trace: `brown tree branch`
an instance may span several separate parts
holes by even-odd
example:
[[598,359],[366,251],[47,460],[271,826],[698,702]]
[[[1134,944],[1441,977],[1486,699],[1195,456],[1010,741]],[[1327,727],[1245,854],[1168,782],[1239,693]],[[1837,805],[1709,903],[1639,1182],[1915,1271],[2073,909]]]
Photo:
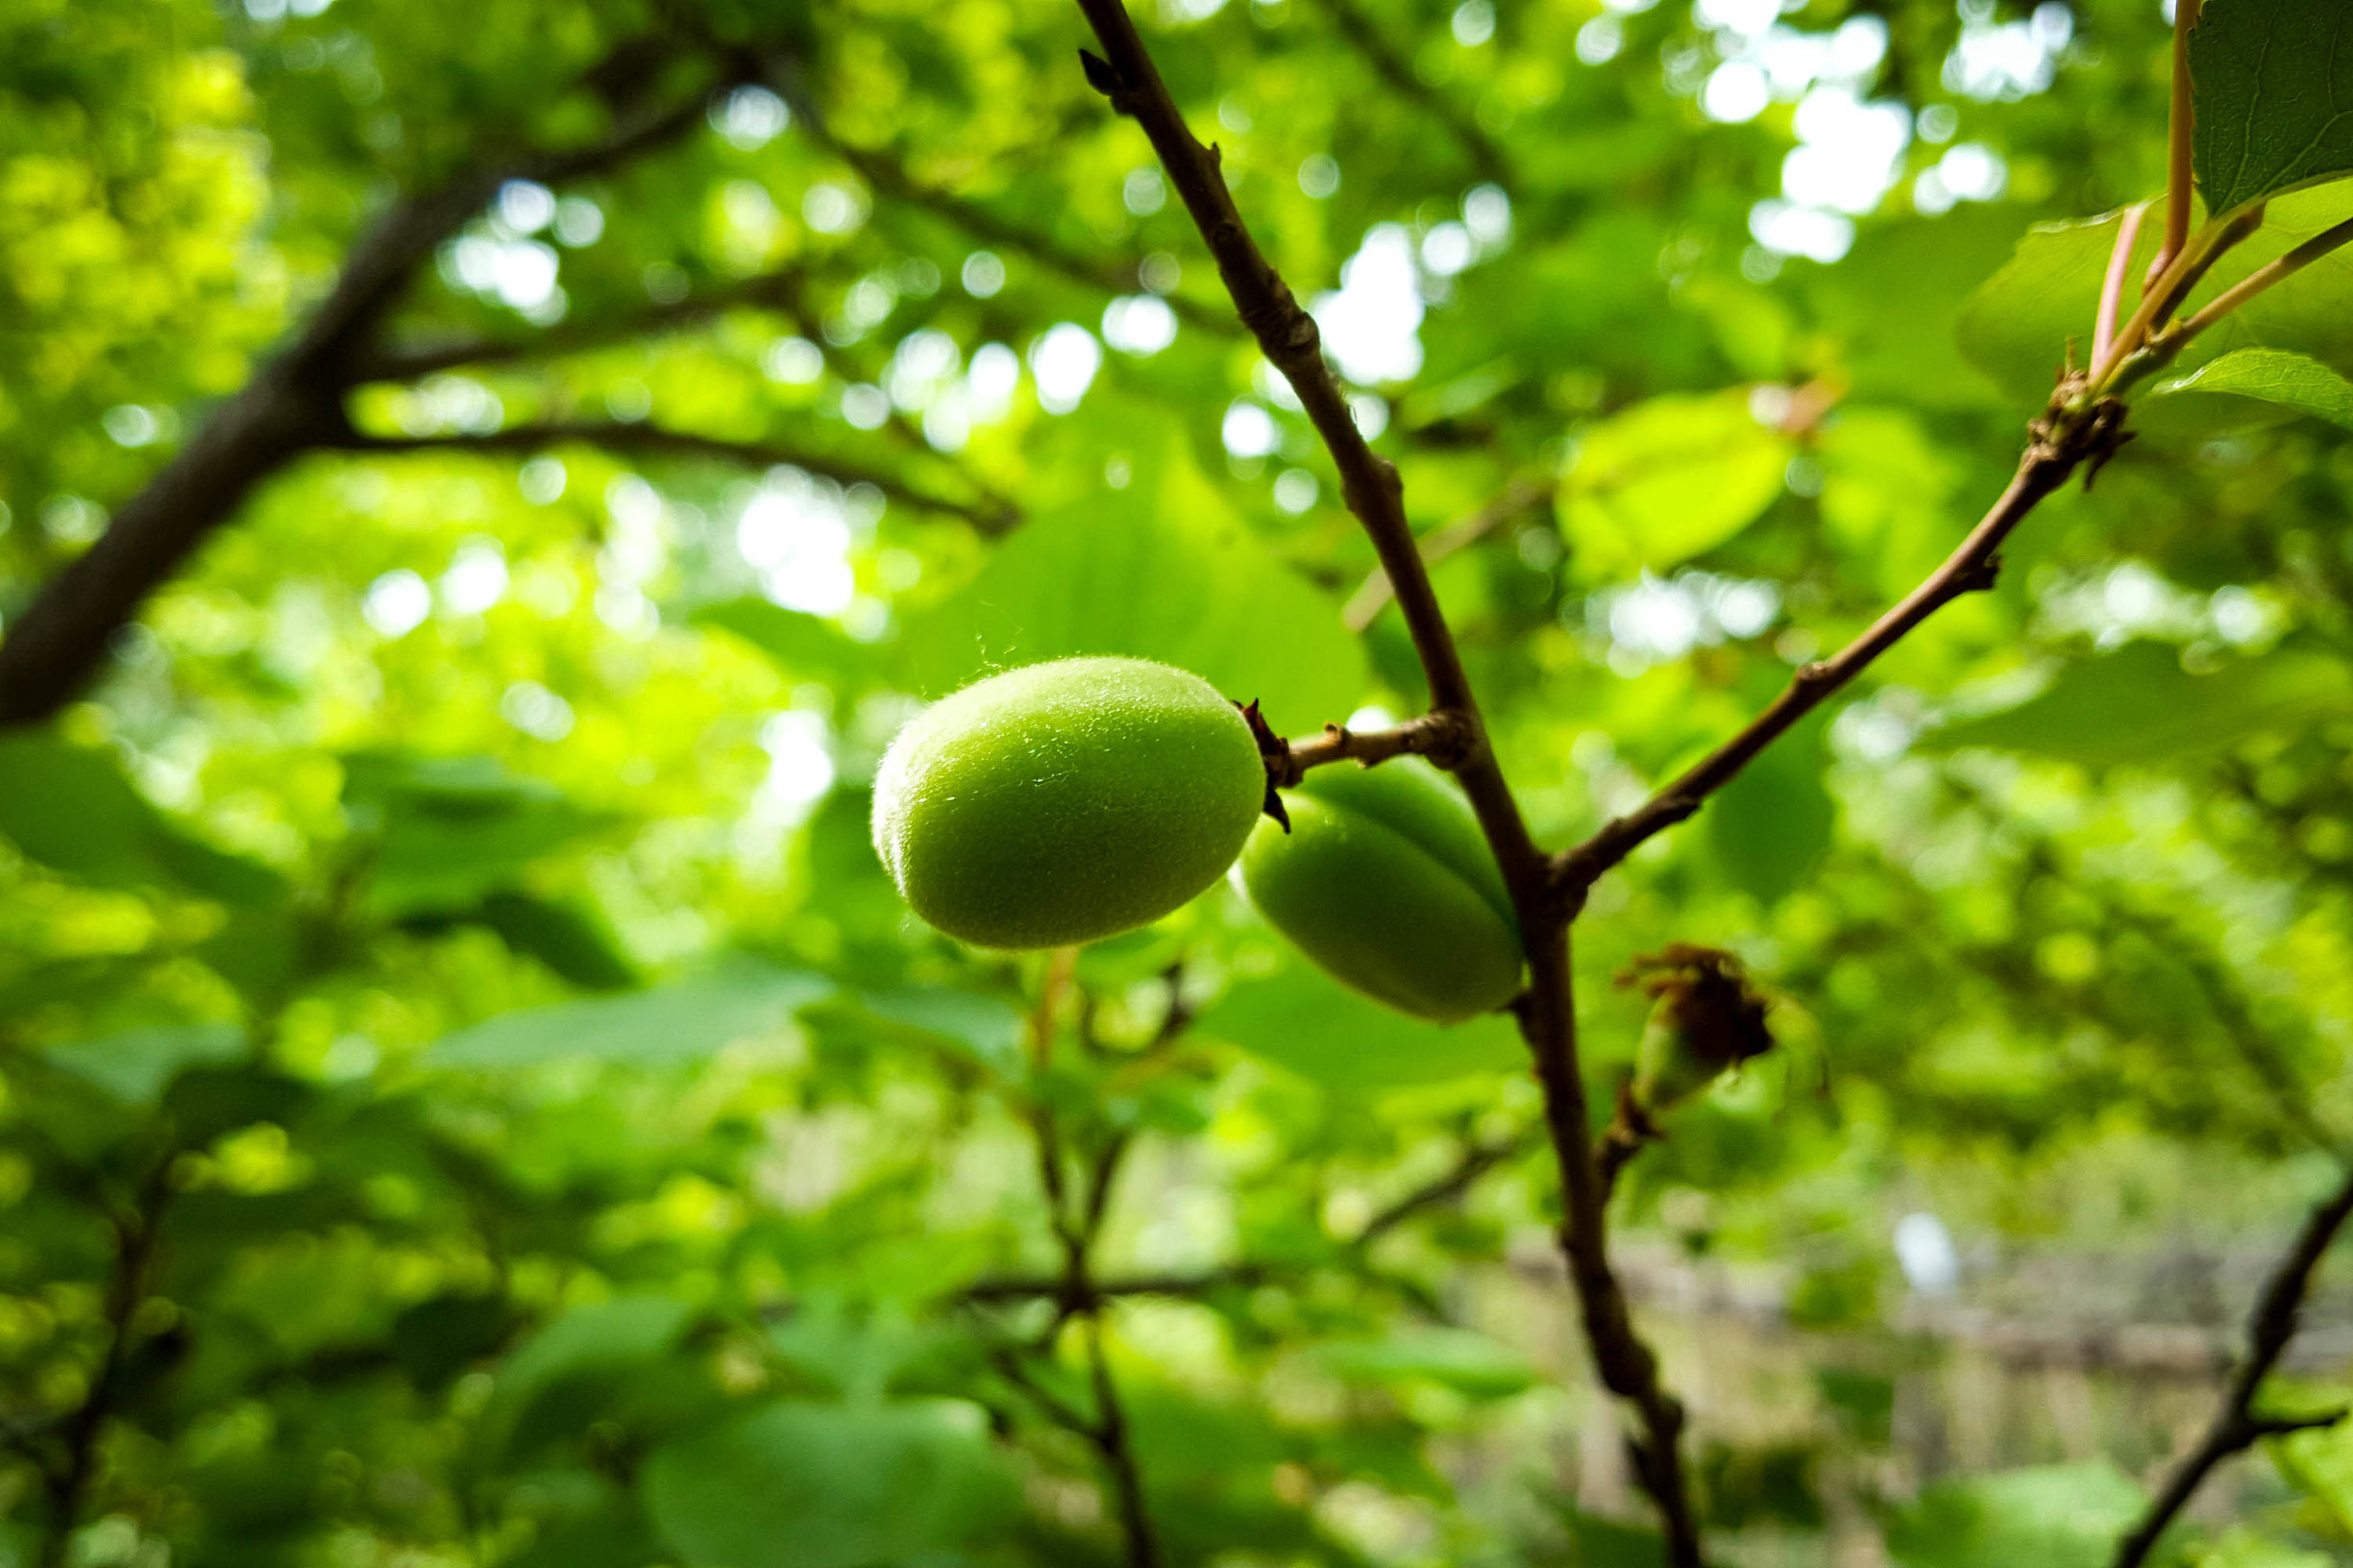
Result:
[[1016,519],[998,503],[956,500],[918,489],[892,473],[772,438],[736,440],[634,422],[551,420],[518,425],[492,431],[416,436],[342,435],[327,445],[335,450],[366,453],[438,452],[513,453],[536,451],[567,443],[580,443],[618,453],[705,457],[753,466],[790,465],[846,484],[869,483],[892,499],[927,511],[960,518],[985,532],[1001,532]]
[[1476,119],[1448,98],[1432,89],[1352,0],[1320,0],[1338,32],[1403,102],[1409,104],[1439,125],[1460,147],[1481,178],[1509,188],[1513,184],[1512,162],[1502,147],[1477,124]]
[[1659,1384],[1655,1358],[1633,1330],[1625,1293],[1608,1261],[1603,1188],[1589,1146],[1588,1111],[1576,1053],[1566,910],[1549,895],[1548,873],[1485,736],[1475,696],[1403,510],[1401,484],[1394,466],[1371,452],[1321,351],[1317,327],[1260,251],[1223,182],[1217,153],[1192,136],[1120,0],[1077,0],[1108,58],[1084,57],[1090,80],[1120,112],[1138,119],[1206,241],[1243,323],[1290,384],[1336,464],[1345,502],[1371,540],[1391,583],[1430,689],[1432,708],[1453,712],[1470,728],[1471,743],[1454,768],[1513,895],[1530,961],[1530,984],[1516,1010],[1545,1094],[1547,1126],[1559,1166],[1567,1219],[1560,1238],[1582,1311],[1588,1349],[1605,1386],[1636,1406],[1643,1435],[1634,1441],[1637,1474],[1661,1513],[1671,1568],[1699,1568],[1703,1556],[1678,1453],[1682,1409]]
[[209,412],[194,434],[115,515],[100,540],[48,581],[0,642],[0,726],[41,721],[64,705],[102,667],[110,640],[211,531],[229,521],[256,486],[306,452],[333,445],[350,433],[342,403],[371,335],[422,262],[511,179],[559,183],[628,160],[674,138],[699,122],[714,94],[736,84],[725,82],[623,125],[599,143],[461,172],[434,190],[399,199],[351,250],[332,288],[291,341],[258,369],[244,388]]
[[[1472,544],[1506,522],[1549,503],[1557,490],[1556,479],[1516,478],[1496,498],[1437,528],[1420,542],[1420,553],[1425,565],[1434,564]],[[1386,571],[1376,567],[1349,600],[1342,616],[1350,629],[1360,632],[1371,625],[1391,600],[1392,593]]]
[[2261,1385],[2295,1333],[2300,1309],[2320,1261],[2353,1211],[2353,1172],[2347,1172],[2335,1193],[2313,1210],[2292,1245],[2274,1266],[2249,1316],[2247,1351],[2224,1393],[2222,1401],[2199,1444],[2174,1469],[2139,1522],[2119,1542],[2112,1568],[2140,1568],[2172,1521],[2215,1467],[2263,1438],[2334,1425],[2349,1413],[2344,1408],[2302,1416],[2261,1416],[2252,1409]]
[[2120,440],[2123,406],[2112,400],[2073,406],[2062,395],[2039,421],[2009,486],[1973,531],[1931,576],[1833,657],[1800,668],[1780,696],[1745,728],[1632,811],[1606,823],[1587,840],[1555,858],[1552,868],[1556,894],[1575,909],[1594,882],[1654,835],[1695,814],[1710,795],[1730,781],[1747,763],[1935,612],[1967,593],[1991,588],[1998,572],[1999,548],[2020,523],[2085,463],[2102,461]]
[[1353,731],[1341,724],[1328,723],[1319,735],[1300,742],[1283,741],[1281,754],[1268,760],[1270,776],[1279,788],[1295,787],[1309,769],[1351,760],[1367,767],[1403,755],[1422,755],[1443,769],[1456,766],[1472,743],[1475,732],[1469,721],[1450,710],[1434,709],[1397,725],[1378,730]]

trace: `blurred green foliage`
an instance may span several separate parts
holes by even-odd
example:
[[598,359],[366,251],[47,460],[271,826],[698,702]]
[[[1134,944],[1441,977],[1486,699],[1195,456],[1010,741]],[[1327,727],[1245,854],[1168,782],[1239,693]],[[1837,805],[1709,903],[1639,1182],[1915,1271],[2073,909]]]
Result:
[[[353,417],[418,452],[312,456],[274,478],[123,634],[102,685],[50,727],[0,740],[0,1563],[758,1568],[1124,1561],[1120,1458],[1169,1563],[1638,1564],[1657,1558],[1553,1272],[1554,1185],[1520,1049],[1501,1018],[1436,1031],[1335,991],[1219,889],[1155,927],[1085,950],[1073,969],[960,948],[909,919],[868,846],[866,780],[914,704],[1006,661],[1111,650],[1186,663],[1291,733],[1424,700],[1394,610],[1351,632],[1341,610],[1374,565],[1308,427],[1244,336],[1140,136],[1085,86],[1075,9],[968,0],[444,5],[438,0],[15,0],[0,12],[0,629],[320,298],[374,213],[476,161],[594,140],[625,109],[697,89],[683,31],[764,53],[786,93],[739,89],[688,137],[559,189],[511,184],[437,254],[394,318],[400,346],[478,345],[432,373],[366,387]],[[2217,1333],[2310,1194],[2353,1110],[2353,542],[2344,262],[2267,297],[2155,391],[2139,443],[2018,534],[1996,590],[1953,605],[1681,830],[1600,884],[1579,936],[1580,1026],[1597,1105],[1630,1070],[1644,1006],[1610,976],[1677,939],[1731,947],[1776,994],[1780,1051],[1681,1113],[1620,1186],[1638,1307],[1694,1404],[1697,1483],[1728,1561],[2090,1562],[2204,1402],[2102,1388],[2112,1461],[2046,1411],[1987,1437],[1953,1409],[1965,1318],[2052,1257],[2122,1279],[2172,1248],[2230,1261],[2214,1302],[2153,1292],[2127,1311]],[[2155,0],[1146,0],[1155,53],[1275,264],[1311,301],[1418,527],[1434,529],[1530,480],[1539,493],[1434,569],[1509,772],[1544,843],[1565,845],[1692,760],[1936,563],[1996,492],[2097,290],[2119,208],[2162,185],[2167,29]],[[2293,1438],[2169,1549],[2207,1564],[2341,1562],[2353,1548],[2341,1433]],[[479,451],[483,434],[530,420],[607,423],[805,449],[806,468],[610,443]],[[2294,193],[2217,287],[2345,211],[2342,185]],[[2236,200],[2312,176],[2283,153]],[[2023,1315],[2072,1320],[2065,1293],[2024,1288]]]

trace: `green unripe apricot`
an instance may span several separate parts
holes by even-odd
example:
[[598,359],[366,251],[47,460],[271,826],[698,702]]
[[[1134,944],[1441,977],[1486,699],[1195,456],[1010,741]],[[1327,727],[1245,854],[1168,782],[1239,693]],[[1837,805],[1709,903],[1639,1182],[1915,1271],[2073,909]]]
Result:
[[1087,656],[1020,668],[982,680],[931,706],[903,728],[885,755],[875,784],[871,835],[879,856],[910,906],[934,927],[974,944],[998,948],[1042,948],[1096,941],[1144,924],[1181,906],[1216,881],[1241,848],[1263,803],[1267,775],[1250,727],[1236,707],[1202,678],[1174,667],[1133,658]]
[[1400,759],[1370,769],[1331,766],[1311,771],[1286,800],[1292,831],[1262,820],[1254,830],[1234,873],[1244,894],[1266,920],[1335,978],[1403,1012],[1439,1022],[1455,1022],[1503,1005],[1520,989],[1521,946],[1507,890],[1466,800],[1449,781],[1419,759]]

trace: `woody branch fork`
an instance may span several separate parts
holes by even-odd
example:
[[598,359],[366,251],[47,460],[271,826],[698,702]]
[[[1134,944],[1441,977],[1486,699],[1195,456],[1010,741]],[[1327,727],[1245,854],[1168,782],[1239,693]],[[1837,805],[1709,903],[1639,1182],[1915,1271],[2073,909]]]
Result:
[[1210,250],[1241,320],[1295,392],[1336,466],[1344,501],[1374,545],[1427,678],[1433,706],[1459,740],[1448,754],[1509,887],[1524,933],[1532,981],[1515,1008],[1540,1081],[1564,1197],[1562,1245],[1595,1368],[1605,1386],[1633,1407],[1637,1432],[1630,1441],[1637,1476],[1657,1506],[1676,1568],[1695,1568],[1703,1559],[1698,1530],[1678,1450],[1684,1411],[1660,1380],[1656,1356],[1634,1330],[1626,1295],[1607,1260],[1605,1187],[1589,1142],[1587,1102],[1578,1065],[1571,993],[1568,906],[1554,894],[1550,864],[1534,844],[1484,732],[1477,698],[1408,525],[1398,471],[1369,448],[1323,355],[1316,325],[1261,252],[1223,181],[1218,152],[1191,135],[1120,0],[1078,0],[1104,51],[1086,60],[1089,78],[1115,109],[1140,124]]

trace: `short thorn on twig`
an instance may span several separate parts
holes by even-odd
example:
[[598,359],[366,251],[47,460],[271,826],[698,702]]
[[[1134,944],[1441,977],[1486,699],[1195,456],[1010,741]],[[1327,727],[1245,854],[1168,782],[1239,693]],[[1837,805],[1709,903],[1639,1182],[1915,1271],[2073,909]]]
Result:
[[2002,564],[2000,552],[1995,552],[1971,566],[1954,583],[1955,594],[1990,591],[1997,585]]
[[1083,71],[1090,86],[1108,100],[1115,112],[1122,116],[1135,117],[1135,107],[1125,82],[1116,69],[1110,61],[1083,47],[1078,50]]
[[1299,773],[1288,740],[1275,733],[1262,715],[1259,699],[1254,698],[1247,704],[1236,703],[1251,731],[1266,772],[1266,781],[1262,809],[1263,814],[1279,823],[1287,835],[1291,831],[1291,824],[1280,794],[1280,789],[1297,784]]

